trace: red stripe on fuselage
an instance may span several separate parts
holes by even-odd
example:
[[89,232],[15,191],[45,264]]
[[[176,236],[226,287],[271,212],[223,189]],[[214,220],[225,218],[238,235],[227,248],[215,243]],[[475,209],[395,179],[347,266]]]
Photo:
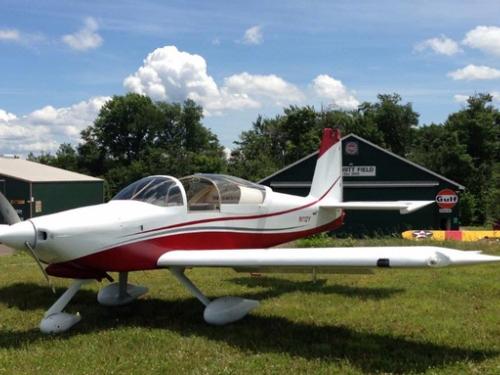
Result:
[[327,224],[318,227],[303,231],[283,233],[250,233],[215,231],[209,232],[196,232],[173,235],[146,240],[119,246],[64,263],[58,263],[62,265],[66,263],[77,264],[78,266],[99,271],[121,272],[153,269],[157,268],[157,262],[160,256],[169,251],[182,250],[193,250],[236,249],[266,248],[307,236],[340,227],[343,223],[344,213],[342,216]]

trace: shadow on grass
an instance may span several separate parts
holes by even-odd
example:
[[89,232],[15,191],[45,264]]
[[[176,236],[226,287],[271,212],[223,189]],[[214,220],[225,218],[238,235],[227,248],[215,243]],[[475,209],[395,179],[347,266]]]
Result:
[[229,281],[238,285],[252,288],[261,287],[269,288],[268,290],[249,295],[249,298],[261,299],[277,297],[284,294],[298,291],[311,293],[330,294],[335,294],[347,297],[358,298],[362,300],[369,300],[367,299],[378,300],[387,298],[405,291],[401,288],[384,288],[362,287],[354,287],[343,285],[325,285],[327,280],[320,279],[315,282],[309,281],[295,281],[267,276],[265,277],[243,277],[230,279]]
[[[480,362],[500,353],[490,350],[475,350],[423,342],[386,334],[380,334],[358,331],[344,326],[318,325],[295,322],[276,316],[264,317],[251,315],[237,323],[222,327],[216,327],[205,324],[202,317],[203,306],[194,298],[179,300],[141,299],[130,305],[119,308],[106,308],[97,304],[95,292],[82,290],[76,296],[68,308],[70,312],[80,311],[84,319],[71,331],[57,337],[64,340],[74,336],[90,334],[95,332],[126,327],[140,327],[149,329],[168,330],[186,337],[194,336],[225,343],[255,353],[285,353],[292,357],[296,356],[311,360],[319,360],[327,362],[347,361],[356,368],[369,373],[379,372],[392,373],[422,372],[430,368],[441,367],[459,362]],[[0,289],[0,302],[23,309],[47,308],[55,299],[46,288],[33,284],[15,284]],[[21,348],[34,343],[50,342],[54,338],[42,334],[36,329],[21,332],[0,329],[0,348]]]

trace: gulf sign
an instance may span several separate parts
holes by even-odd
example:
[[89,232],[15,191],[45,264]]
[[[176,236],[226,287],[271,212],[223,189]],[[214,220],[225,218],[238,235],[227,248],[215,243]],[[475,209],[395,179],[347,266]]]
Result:
[[440,208],[449,209],[453,208],[458,202],[458,197],[456,193],[452,190],[450,189],[443,189],[437,193],[435,200],[436,202]]

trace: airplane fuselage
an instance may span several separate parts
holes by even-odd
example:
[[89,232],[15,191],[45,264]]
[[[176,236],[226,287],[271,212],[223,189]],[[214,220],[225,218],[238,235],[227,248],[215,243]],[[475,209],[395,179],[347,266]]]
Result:
[[189,211],[186,206],[162,207],[134,200],[114,200],[104,204],[80,208],[36,218],[30,220],[37,232],[34,247],[40,259],[49,265],[46,272],[54,276],[72,277],[85,276],[84,270],[94,277],[94,272],[147,270],[156,268],[159,257],[167,251],[176,250],[244,249],[270,247],[325,230],[334,230],[342,224],[343,215],[341,210],[319,211],[320,198],[295,196],[273,192],[268,188],[265,200],[260,204],[252,205],[222,204],[217,211]]

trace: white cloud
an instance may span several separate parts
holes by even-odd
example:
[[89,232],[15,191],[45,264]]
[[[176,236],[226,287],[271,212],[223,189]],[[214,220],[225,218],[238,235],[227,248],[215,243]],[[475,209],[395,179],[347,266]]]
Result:
[[419,43],[414,47],[415,51],[420,52],[430,49],[436,53],[445,55],[450,56],[458,53],[462,51],[459,46],[457,42],[443,35],[439,37],[431,38]]
[[289,103],[298,102],[304,99],[303,93],[294,85],[273,74],[269,75],[253,75],[245,72],[225,78],[224,82],[224,86],[229,93],[242,95],[246,94],[255,97],[265,97],[272,100],[276,105],[285,105]]
[[[147,56],[142,65],[136,72],[124,79],[124,86],[129,91],[147,95],[156,100],[181,102],[188,98],[192,99],[203,106],[206,114],[219,114],[228,110],[256,109],[265,106],[284,106],[294,103],[304,103],[306,96],[297,86],[274,74],[264,75],[256,75],[244,72],[226,77],[219,86],[208,73],[206,60],[201,56],[180,51],[174,46],[167,46],[155,50]],[[0,108],[0,153],[19,154],[24,155],[30,152],[54,152],[63,142],[76,143],[80,140],[80,131],[92,124],[101,108],[110,97],[94,97],[67,107],[56,107],[49,105],[37,109],[26,115],[16,115]],[[339,81],[327,75],[318,75],[311,84],[316,97],[328,99],[334,108],[354,109],[359,103],[352,93]]]
[[6,122],[14,120],[17,118],[16,115],[15,115],[4,110],[0,109],[0,122]]
[[349,92],[342,82],[328,75],[319,75],[312,81],[312,87],[315,94],[321,98],[324,98],[330,101],[331,107],[339,109],[345,109],[349,110],[358,108],[359,102],[352,93]]
[[27,47],[31,47],[34,45],[44,41],[46,39],[44,35],[40,33],[30,33],[22,32],[16,29],[0,29],[0,42],[4,42],[15,43]]
[[490,26],[477,26],[477,27],[469,31],[462,42],[465,46],[466,45],[471,48],[475,48],[483,51],[484,52],[489,53],[500,56],[500,27]]
[[256,45],[261,44],[263,40],[263,36],[262,31],[260,26],[256,25],[256,26],[251,27],[245,31],[243,38],[243,43],[251,45]]
[[21,38],[19,31],[15,29],[0,29],[0,41],[19,41]]
[[461,69],[456,70],[452,72],[448,73],[448,76],[455,80],[489,80],[496,79],[500,78],[500,70],[486,66],[479,66],[470,64],[465,67]]
[[469,98],[469,97],[470,96],[461,94],[457,94],[453,96],[455,97],[454,98],[455,102],[463,104],[465,104]]
[[174,46],[166,46],[157,49],[148,55],[139,69],[124,80],[124,86],[129,91],[150,96],[154,99],[181,102],[188,98],[194,100],[204,107],[206,114],[217,114],[224,110],[230,109],[237,110],[248,108],[260,108],[264,102],[276,105],[282,105],[302,100],[304,96],[298,88],[275,75],[252,75],[245,72],[225,78],[223,86],[219,87],[214,80],[208,73],[206,61],[202,56],[181,51]]
[[130,91],[148,95],[156,99],[175,101],[182,101],[188,98],[196,100],[202,98],[215,97],[219,95],[218,87],[212,77],[208,75],[206,61],[202,56],[180,51],[174,46],[166,46],[155,50],[146,57],[142,65],[135,73],[127,77],[124,81],[124,86]]
[[80,138],[80,131],[92,124],[103,104],[111,98],[107,97],[93,97],[86,101],[83,101],[68,107],[56,108],[52,106],[46,106],[23,116],[17,116],[0,109],[0,142],[2,146],[0,152],[10,154],[19,154],[23,155],[32,152],[55,152],[61,143],[77,143]]
[[96,20],[91,17],[87,17],[84,21],[84,26],[80,30],[73,34],[64,35],[62,38],[63,42],[68,45],[72,49],[80,51],[84,51],[97,48],[102,44],[103,40],[101,36],[97,32],[98,28],[98,24]]

